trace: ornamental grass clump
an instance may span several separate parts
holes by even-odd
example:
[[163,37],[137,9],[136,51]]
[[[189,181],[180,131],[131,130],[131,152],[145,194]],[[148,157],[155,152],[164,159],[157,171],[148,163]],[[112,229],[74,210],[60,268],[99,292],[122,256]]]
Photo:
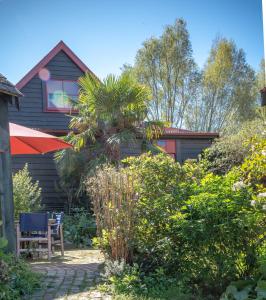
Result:
[[93,208],[96,220],[99,246],[106,251],[106,253],[112,260],[120,260],[124,259],[127,263],[132,261],[132,248],[133,232],[136,216],[135,211],[137,200],[137,196],[135,192],[133,183],[134,179],[131,175],[127,174],[123,171],[110,166],[105,166],[97,170],[94,177],[87,180],[87,188],[92,198]]

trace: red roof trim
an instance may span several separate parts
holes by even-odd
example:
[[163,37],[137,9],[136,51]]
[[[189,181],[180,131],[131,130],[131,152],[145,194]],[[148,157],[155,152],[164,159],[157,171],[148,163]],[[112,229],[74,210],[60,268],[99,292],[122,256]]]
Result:
[[197,132],[189,130],[178,128],[164,128],[162,136],[165,137],[165,136],[182,137],[207,137],[212,138],[219,137],[219,134],[215,132]]
[[67,56],[85,73],[85,72],[89,72],[95,76],[97,79],[97,76],[86,66],[70,48],[62,41],[60,41],[40,62],[34,67],[16,84],[16,88],[21,89],[34,77],[37,73],[51,61],[51,59],[61,51],[64,51]]

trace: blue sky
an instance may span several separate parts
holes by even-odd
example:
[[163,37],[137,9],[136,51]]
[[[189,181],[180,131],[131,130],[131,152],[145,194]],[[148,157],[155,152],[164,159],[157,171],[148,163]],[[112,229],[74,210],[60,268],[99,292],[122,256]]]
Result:
[[160,36],[165,25],[173,23],[175,19],[181,17],[186,20],[192,44],[194,57],[201,68],[207,58],[212,42],[217,35],[221,35],[227,38],[234,39],[238,47],[244,49],[249,63],[257,70],[263,55],[263,40],[261,0],[127,0],[121,1],[117,0],[44,0],[0,0],[0,26],[1,30],[0,61],[0,72],[7,76],[9,80],[15,83],[54,47],[62,39],[101,79],[110,73],[119,74],[121,66],[125,63],[133,63],[136,52],[141,46],[143,41],[152,36]]

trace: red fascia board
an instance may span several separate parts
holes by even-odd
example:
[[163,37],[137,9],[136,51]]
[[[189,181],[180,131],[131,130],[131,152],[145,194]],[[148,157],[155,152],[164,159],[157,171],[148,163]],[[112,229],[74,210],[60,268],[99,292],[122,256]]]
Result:
[[98,79],[96,75],[86,66],[70,48],[62,41],[61,41],[34,67],[16,84],[16,88],[21,89],[33,78],[36,74],[50,62],[54,56],[58,54],[60,51],[64,51],[65,53],[84,73],[89,72]]

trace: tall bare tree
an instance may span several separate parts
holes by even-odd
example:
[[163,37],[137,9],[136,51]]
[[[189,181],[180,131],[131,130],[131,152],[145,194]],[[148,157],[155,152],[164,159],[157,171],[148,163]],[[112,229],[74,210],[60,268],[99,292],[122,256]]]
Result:
[[199,76],[197,68],[192,56],[192,50],[188,31],[186,27],[186,22],[182,19],[177,19],[174,25],[166,27],[161,37],[157,38],[152,37],[143,43],[143,47],[138,51],[133,69],[139,81],[149,86],[152,91],[152,95],[153,99],[150,103],[149,108],[149,113],[152,119],[157,120],[165,121],[174,126],[183,127],[185,112],[188,106],[194,98],[197,91]]
[[[230,124],[235,123],[240,123],[253,117],[256,105],[257,98],[255,73],[246,61],[244,50],[237,48],[234,42],[223,38],[217,38],[214,42],[207,61],[202,72],[201,93],[198,105],[193,106],[189,114],[194,115],[194,119],[197,120],[197,128],[191,128],[194,129],[208,131],[219,131]],[[195,124],[192,119],[192,123],[188,121],[186,125],[190,128]]]

